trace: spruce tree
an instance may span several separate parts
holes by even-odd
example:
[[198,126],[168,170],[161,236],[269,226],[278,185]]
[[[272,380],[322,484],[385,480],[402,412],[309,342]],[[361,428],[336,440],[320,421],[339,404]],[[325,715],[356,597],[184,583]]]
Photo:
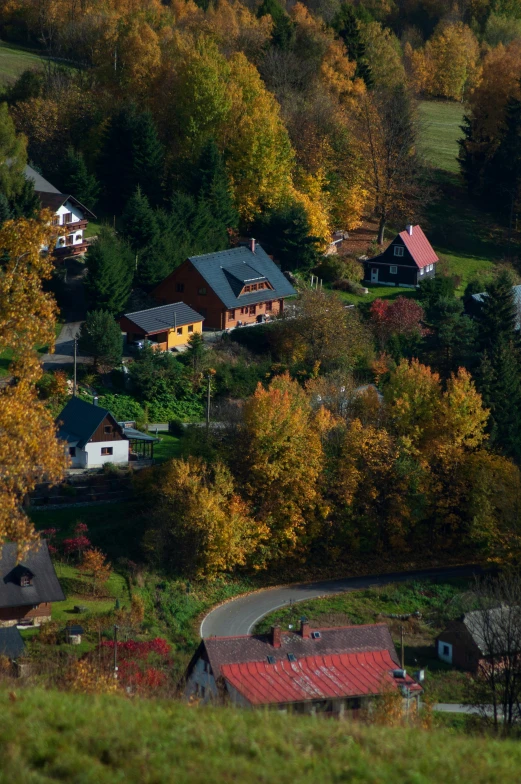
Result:
[[142,191],[147,197],[151,205],[155,207],[160,205],[163,199],[163,182],[165,163],[165,157],[164,148],[158,137],[157,130],[151,113],[147,111],[136,116],[132,131],[132,165],[135,182],[139,185]]
[[500,341],[519,345],[519,333],[517,326],[519,317],[512,287],[513,281],[508,271],[502,271],[488,287],[482,302],[479,315],[479,335],[482,349],[493,352]]
[[310,224],[305,209],[301,204],[293,203],[267,214],[253,226],[253,234],[258,237],[264,248],[274,255],[275,259],[280,263],[283,270],[293,270],[308,271],[317,265],[320,257],[318,249],[318,238],[312,235]]
[[295,26],[282,5],[278,0],[263,0],[257,11],[257,15],[259,18],[265,15],[270,15],[273,21],[272,38],[272,44],[278,48],[284,50],[288,50],[292,47],[295,40]]
[[521,194],[521,100],[514,98],[510,98],[506,106],[504,128],[496,151],[486,169],[485,178],[486,192],[494,208],[500,208],[505,216],[509,216],[511,220],[515,208],[519,201]]
[[36,218],[42,208],[40,200],[34,189],[34,182],[31,180],[25,180],[18,192],[10,199],[9,203],[11,218],[18,218],[22,217],[29,218]]
[[188,243],[180,245],[176,240],[175,227],[171,215],[162,210],[157,210],[154,215],[156,226],[156,231],[151,241],[139,255],[137,270],[137,281],[138,285],[148,291],[154,287],[172,272],[190,253]]
[[130,295],[135,265],[135,258],[129,246],[115,235],[109,228],[103,228],[100,233],[98,240],[88,249],[86,260],[88,274],[86,286],[91,307],[106,310],[114,315],[123,311]]
[[62,191],[73,195],[83,204],[90,209],[94,209],[100,192],[100,185],[97,177],[93,174],[89,173],[82,153],[77,151],[72,147],[69,147],[60,165],[58,177]]
[[349,59],[356,62],[356,67],[355,76],[362,78],[368,87],[373,86],[373,81],[370,67],[365,58],[365,46],[361,37],[359,23],[352,5],[346,3],[342,3],[332,22],[332,26],[346,47]]
[[476,377],[477,385],[485,404],[490,410],[489,430],[492,444],[504,453],[517,461],[521,461],[521,357],[519,348],[515,343],[500,339],[492,352],[484,352]]
[[229,179],[225,167],[224,161],[214,140],[209,138],[202,150],[197,165],[194,169],[191,189],[193,194],[207,203],[215,220],[222,228],[222,243],[228,243],[228,229],[238,229],[238,214],[234,204],[233,195]]
[[158,231],[156,217],[150,205],[147,197],[141,190],[139,185],[135,192],[127,203],[122,218],[125,238],[134,252],[138,253],[144,248],[152,243]]
[[0,227],[8,220],[10,219],[11,215],[9,204],[8,200],[4,194],[0,192]]
[[95,310],[87,313],[87,317],[81,328],[78,345],[81,351],[88,356],[93,357],[95,370],[102,368],[106,370],[115,368],[122,360],[123,340],[120,328],[111,313],[105,310]]

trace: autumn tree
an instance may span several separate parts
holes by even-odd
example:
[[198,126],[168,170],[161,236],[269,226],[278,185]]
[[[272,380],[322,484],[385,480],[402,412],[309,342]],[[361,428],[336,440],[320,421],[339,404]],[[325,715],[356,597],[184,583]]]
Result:
[[107,561],[105,554],[99,548],[89,548],[84,551],[82,561],[77,569],[91,579],[92,583],[91,587],[93,595],[97,595],[103,588],[110,578],[111,574],[111,565]]
[[[50,294],[43,291],[43,281],[52,276],[52,262],[50,257],[40,254],[40,246],[50,244],[52,231],[47,224],[31,220],[6,221],[0,230],[0,246],[3,258],[2,271],[0,275],[0,347],[12,351],[12,361],[10,369],[14,382],[0,390],[0,541],[7,539],[18,542],[21,552],[38,538],[32,523],[23,510],[23,502],[40,481],[58,482],[67,464],[63,446],[57,441],[54,421],[44,402],[38,399],[35,385],[41,377],[42,372],[36,346],[47,345],[52,350],[55,338],[54,329],[57,311],[56,303]],[[50,214],[44,214],[44,218],[50,222]]]
[[346,48],[348,57],[356,63],[356,75],[362,78],[368,87],[373,86],[373,78],[371,68],[366,57],[366,45],[360,29],[360,23],[356,16],[353,6],[343,2],[340,7],[332,22],[333,28],[341,39]]
[[392,301],[377,299],[371,304],[370,311],[371,323],[382,349],[392,336],[401,336],[418,340],[423,334],[422,322],[424,315],[423,308],[414,300],[401,296]]
[[430,94],[454,100],[462,100],[467,91],[478,81],[479,71],[479,44],[472,30],[460,21],[453,24],[440,25],[433,35],[426,44],[424,52],[427,77],[425,88]]

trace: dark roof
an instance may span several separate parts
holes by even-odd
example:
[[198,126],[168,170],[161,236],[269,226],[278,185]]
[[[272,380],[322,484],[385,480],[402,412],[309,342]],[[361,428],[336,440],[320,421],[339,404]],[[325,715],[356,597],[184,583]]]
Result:
[[81,208],[86,213],[93,218],[97,217],[91,211],[80,202],[72,194],[63,194],[34,169],[27,165],[24,170],[25,178],[33,181],[35,190],[44,209],[49,209],[55,213],[66,201],[70,200]]
[[419,225],[411,226],[411,233],[407,230],[400,232],[399,236],[403,242],[417,266],[420,269],[440,260],[423,231]]
[[107,416],[112,420],[114,425],[119,428],[121,434],[125,437],[122,429],[108,410],[85,401],[78,397],[72,397],[56,419],[56,423],[59,428],[58,437],[70,443],[74,442],[78,447],[83,448],[93,435],[96,430]]
[[[3,544],[0,555],[0,607],[15,607],[27,605],[35,605],[46,602],[63,601],[65,597],[57,577],[48,550],[47,543],[44,539],[36,549],[30,551],[20,564],[17,563],[17,545],[13,543]],[[21,571],[28,571],[32,573],[33,577],[30,585],[21,587],[19,577]]]
[[[273,261],[266,253],[258,243],[254,253],[247,246],[241,246],[228,250],[197,256],[190,257],[189,260],[223,303],[229,309],[295,295],[296,291]],[[264,289],[244,294],[239,297],[239,293],[246,281],[250,280],[255,281],[268,281],[272,287],[272,291]]]
[[76,624],[72,624],[65,627],[65,633],[71,635],[80,635],[84,634],[84,628],[80,625]]
[[299,632],[281,632],[281,646],[277,648],[273,647],[271,634],[230,637],[211,637],[204,640],[201,645],[205,646],[214,676],[219,677],[223,665],[267,660],[267,656],[273,656],[276,661],[287,660],[288,653],[293,653],[298,659],[307,656],[325,656],[334,654],[357,653],[386,650],[398,668],[399,662],[387,624],[374,624],[324,629],[320,629],[320,639],[303,638]]
[[38,172],[30,166],[26,165],[24,171],[24,176],[28,179],[33,181],[35,190],[40,193],[56,194],[61,195],[58,189],[49,182]]
[[129,426],[125,426],[125,423],[120,422],[119,424],[123,429],[124,434],[129,440],[133,440],[145,442],[150,443],[156,443],[160,441],[160,439],[150,435],[151,434],[146,434],[134,428]]
[[23,639],[19,631],[16,626],[9,626],[11,627],[0,628],[0,656],[6,656],[11,659],[16,659],[24,653],[25,647]]
[[184,303],[180,302],[172,304],[166,305],[130,313],[125,313],[124,317],[131,321],[148,334],[152,334],[161,332],[167,329],[203,321],[205,319],[201,315]]

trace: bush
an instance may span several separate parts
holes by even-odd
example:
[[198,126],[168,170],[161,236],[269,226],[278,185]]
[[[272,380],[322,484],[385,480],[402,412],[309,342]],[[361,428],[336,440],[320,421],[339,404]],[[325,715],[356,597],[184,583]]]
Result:
[[109,410],[117,421],[121,421],[125,420],[134,421],[142,420],[145,415],[144,410],[138,401],[131,397],[126,395],[112,394],[109,394],[99,397],[99,405]]
[[362,296],[366,293],[365,288],[358,283],[350,280],[344,279],[340,279],[335,282],[332,287],[338,290],[348,292],[354,294],[358,296]]
[[358,282],[362,280],[364,275],[364,269],[362,264],[355,259],[345,256],[340,256],[335,254],[326,257],[314,271],[325,283],[333,283],[342,279],[345,279],[349,281]]

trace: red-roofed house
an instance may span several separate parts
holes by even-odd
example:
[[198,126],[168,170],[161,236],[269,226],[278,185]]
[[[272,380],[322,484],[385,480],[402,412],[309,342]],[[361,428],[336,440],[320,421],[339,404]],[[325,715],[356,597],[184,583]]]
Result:
[[399,233],[383,253],[372,258],[364,258],[365,281],[378,284],[412,287],[417,286],[424,278],[435,276],[435,266],[439,259],[420,226],[407,225],[406,230]]
[[220,638],[208,638],[202,641],[188,668],[185,678],[185,698],[198,698],[204,701],[229,701],[239,706],[248,707],[262,706],[283,709],[290,707],[297,712],[356,716],[359,710],[368,706],[375,697],[387,690],[399,690],[406,700],[417,700],[423,688],[408,674],[401,669],[387,624],[377,624],[312,630],[306,620],[302,618],[300,632],[284,632],[278,627],[273,627],[270,634]]

